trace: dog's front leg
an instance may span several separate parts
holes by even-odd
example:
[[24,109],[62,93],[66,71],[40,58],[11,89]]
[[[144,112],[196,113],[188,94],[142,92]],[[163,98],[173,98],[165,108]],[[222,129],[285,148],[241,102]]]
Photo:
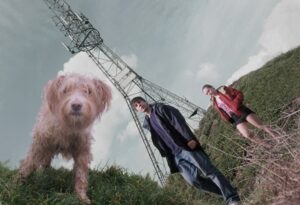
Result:
[[79,197],[84,203],[89,204],[90,204],[90,200],[86,194],[88,186],[88,177],[89,165],[91,158],[91,154],[87,152],[83,153],[81,153],[77,155],[78,156],[74,158],[74,162],[75,180],[75,191]]
[[26,157],[24,160],[22,160],[19,170],[19,174],[21,178],[21,179],[25,179],[28,176],[39,167],[43,158],[43,154],[44,154],[43,150],[44,150],[41,144],[34,141],[32,145],[31,144],[31,148]]

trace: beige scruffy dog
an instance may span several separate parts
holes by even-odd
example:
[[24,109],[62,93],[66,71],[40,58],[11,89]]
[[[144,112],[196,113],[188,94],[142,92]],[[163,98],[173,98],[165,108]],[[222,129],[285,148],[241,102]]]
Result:
[[66,74],[58,77],[48,83],[44,89],[43,103],[33,130],[33,142],[30,150],[25,160],[22,161],[19,172],[20,176],[24,179],[32,172],[37,169],[42,169],[50,165],[54,156],[60,153],[65,158],[67,159],[74,158],[75,190],[80,199],[89,205],[90,201],[86,194],[88,186],[88,174],[89,164],[92,158],[91,153],[91,130],[93,123],[109,106],[112,98],[111,89],[104,83],[100,80],[77,74]]

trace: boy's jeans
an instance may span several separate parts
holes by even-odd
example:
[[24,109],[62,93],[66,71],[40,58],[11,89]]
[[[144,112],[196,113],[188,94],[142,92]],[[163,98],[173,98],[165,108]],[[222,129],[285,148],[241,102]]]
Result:
[[[201,149],[191,151],[183,150],[175,155],[175,161],[179,169],[181,174],[185,179],[188,183],[203,191],[208,192],[212,192],[219,195],[223,196],[223,197],[226,202],[236,201],[240,201],[239,197],[236,190],[216,167],[212,164],[206,153]],[[204,176],[209,178],[200,177],[200,171]]]

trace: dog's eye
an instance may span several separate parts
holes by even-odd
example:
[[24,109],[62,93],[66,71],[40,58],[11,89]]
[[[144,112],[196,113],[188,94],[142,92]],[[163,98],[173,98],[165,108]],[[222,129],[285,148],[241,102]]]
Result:
[[91,95],[92,93],[92,89],[90,88],[88,88],[85,90],[86,94]]
[[67,88],[64,88],[63,90],[63,94],[66,94],[68,92]]

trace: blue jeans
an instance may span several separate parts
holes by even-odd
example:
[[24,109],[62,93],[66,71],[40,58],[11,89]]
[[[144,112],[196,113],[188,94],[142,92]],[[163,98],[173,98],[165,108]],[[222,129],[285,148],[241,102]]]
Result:
[[[191,151],[183,150],[175,155],[175,161],[178,167],[181,174],[184,178],[190,185],[194,186],[200,190],[206,192],[210,192],[214,193],[223,197],[226,202],[235,201],[240,201],[239,197],[236,190],[229,182],[219,170],[213,165],[208,157],[205,152],[201,149]],[[205,176],[205,177],[200,176],[200,172]]]

